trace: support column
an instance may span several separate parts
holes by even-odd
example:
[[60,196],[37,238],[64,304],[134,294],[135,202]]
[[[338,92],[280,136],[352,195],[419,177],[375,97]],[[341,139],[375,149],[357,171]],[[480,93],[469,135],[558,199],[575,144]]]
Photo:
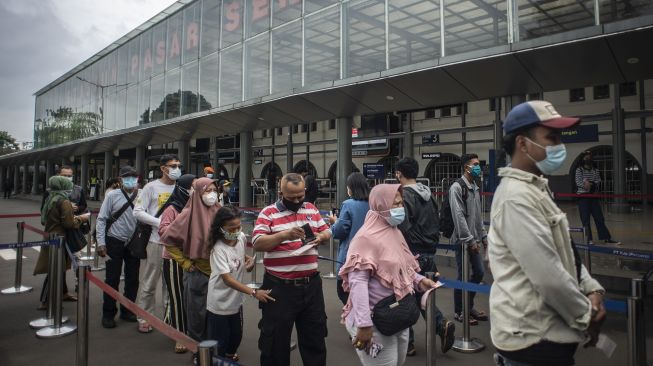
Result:
[[26,163],[22,165],[24,166],[23,167],[22,184],[21,191],[24,194],[29,194],[30,192],[28,189],[28,184],[27,186],[28,179],[29,167],[27,163]]
[[272,129],[271,140],[272,149],[271,150],[271,160],[273,166],[275,163],[275,131],[276,130]]
[[89,165],[88,163],[89,159],[87,154],[83,154],[80,158],[80,185],[86,194],[88,195],[89,191]]
[[112,177],[113,169],[113,163],[114,157],[112,149],[111,151],[105,151],[104,156],[104,170],[102,188],[103,188],[108,180]]
[[413,133],[412,135],[413,130],[412,121],[412,113],[408,112],[407,114],[407,119],[404,123],[403,128],[404,133],[405,133],[403,141],[403,156],[405,157],[409,156],[413,156],[414,150]]
[[[644,196],[648,195],[648,179],[647,156],[646,124],[646,117],[640,117],[640,127],[641,131],[640,134],[641,156],[641,164],[642,168],[641,175],[641,183],[642,189],[641,191]],[[646,110],[645,96],[645,92],[644,81],[640,79],[639,83],[639,93],[640,99],[639,104],[640,110]],[[642,200],[644,210],[647,210],[648,206],[648,197]]]
[[305,126],[307,126],[306,139],[307,144],[306,145],[306,156],[307,168],[310,161],[310,143],[309,145],[310,139],[310,123]]
[[13,194],[16,194],[20,192],[18,190],[19,182],[20,166],[16,165],[14,168],[13,181]]
[[190,145],[189,140],[177,140],[178,148],[178,152],[177,154],[181,163],[185,168],[181,170],[186,174],[189,170],[191,162],[190,159]]
[[39,188],[40,165],[40,161],[35,161],[33,165],[33,170],[34,170],[33,174],[31,194],[34,195],[38,195],[40,191]]
[[[620,84],[612,84],[614,108],[612,115],[612,134],[613,172],[614,194],[625,195],[625,127],[624,114],[621,106],[620,91]],[[623,198],[616,198],[612,208],[616,212],[627,212],[627,207]]]
[[5,183],[7,175],[7,170],[5,166],[0,166],[0,192],[4,192],[5,190]]
[[338,118],[336,122],[337,134],[337,180],[337,198],[336,207],[340,207],[343,201],[347,199],[346,179],[351,172],[352,168],[351,164],[352,160],[352,137],[351,133],[353,125],[353,118],[348,117],[346,118]]
[[135,166],[136,171],[139,177],[143,178],[146,177],[146,167],[145,162],[146,147],[141,145],[136,147]]
[[293,148],[292,137],[293,135],[292,130],[292,126],[288,126],[288,132],[287,145],[286,154],[287,166],[286,173],[289,173],[293,171],[294,164],[293,161]]
[[210,142],[210,162],[211,166],[215,169],[216,173],[216,176],[219,175],[218,166],[218,160],[217,141],[217,137],[211,137]]
[[251,174],[252,158],[252,147],[253,135],[252,131],[240,132],[240,144],[239,181],[239,203],[240,207],[252,207],[252,197],[251,182],[252,178]]
[[[463,103],[462,106],[461,123],[461,127],[465,128],[467,126],[466,125],[467,103]],[[463,155],[467,153],[467,133],[463,131],[462,136],[462,153]]]
[[45,185],[46,189],[48,188],[49,180],[54,174],[54,162],[50,160],[46,160],[45,165],[46,163],[46,180]]

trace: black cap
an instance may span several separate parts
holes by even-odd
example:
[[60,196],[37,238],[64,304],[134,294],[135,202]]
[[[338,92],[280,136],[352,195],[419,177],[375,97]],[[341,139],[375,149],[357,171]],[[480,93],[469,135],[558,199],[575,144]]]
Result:
[[138,175],[137,171],[132,167],[128,165],[126,165],[120,169],[119,176],[122,177],[132,176],[137,177]]

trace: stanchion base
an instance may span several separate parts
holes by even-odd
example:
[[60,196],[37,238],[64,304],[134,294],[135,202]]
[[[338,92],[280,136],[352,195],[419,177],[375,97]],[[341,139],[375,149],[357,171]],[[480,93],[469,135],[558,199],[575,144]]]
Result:
[[0,292],[5,295],[9,295],[18,294],[24,293],[32,291],[32,287],[22,286],[18,287],[13,287],[5,289],[1,291]]
[[96,260],[94,256],[83,256],[79,259],[82,261],[87,262],[88,260],[88,262]]
[[[39,329],[47,327],[50,327],[54,325],[54,318],[50,318],[50,319],[43,317],[45,318],[41,318],[31,321],[29,324],[30,328],[35,329]],[[68,322],[68,319],[69,320],[67,316],[62,316],[62,324]]]
[[252,289],[258,289],[260,288],[262,284],[256,283],[251,283],[247,284],[248,287]]
[[481,351],[485,349],[485,345],[479,340],[475,338],[471,338],[465,341],[461,336],[455,339],[452,349],[457,352],[464,353],[476,353]]
[[322,275],[322,278],[325,279],[335,279],[338,277],[332,272],[327,274]]
[[295,340],[291,340],[290,347],[290,351],[294,351],[297,347],[297,342]]
[[36,332],[36,336],[39,338],[56,338],[65,336],[76,332],[77,326],[73,324],[68,325],[63,325],[59,328],[51,327],[43,328]]
[[91,267],[88,269],[92,272],[102,271],[106,269],[105,268],[104,266],[100,266],[96,267]]
[[263,264],[263,259],[260,259],[255,262],[258,264]]

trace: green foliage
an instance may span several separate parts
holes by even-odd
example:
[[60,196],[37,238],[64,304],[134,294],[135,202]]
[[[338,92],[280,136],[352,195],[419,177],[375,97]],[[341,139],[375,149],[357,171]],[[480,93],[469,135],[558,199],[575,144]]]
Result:
[[46,121],[40,120],[36,121],[35,126],[34,147],[37,148],[65,143],[70,141],[84,138],[101,133],[100,120],[98,114],[91,112],[74,112],[71,108],[61,107],[56,110],[48,110],[48,117]]
[[19,146],[15,139],[6,131],[0,131],[0,155],[5,155],[17,151],[19,148]]

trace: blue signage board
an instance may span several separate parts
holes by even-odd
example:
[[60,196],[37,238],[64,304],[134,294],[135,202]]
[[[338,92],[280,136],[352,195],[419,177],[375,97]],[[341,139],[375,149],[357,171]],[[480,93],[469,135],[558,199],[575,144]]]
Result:
[[593,124],[591,125],[579,125],[571,128],[565,129],[561,131],[561,141],[564,143],[595,142],[599,140],[598,135],[599,137],[598,125]]
[[383,164],[373,163],[364,163],[363,166],[363,174],[369,179],[384,179],[385,177],[385,171],[384,166]]

